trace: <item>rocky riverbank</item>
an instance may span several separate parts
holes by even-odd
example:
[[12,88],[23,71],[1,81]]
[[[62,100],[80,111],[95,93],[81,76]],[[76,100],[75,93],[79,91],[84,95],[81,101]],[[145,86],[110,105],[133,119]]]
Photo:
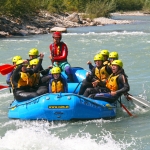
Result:
[[101,18],[96,18],[92,20],[88,18],[84,19],[82,18],[83,14],[74,13],[72,14],[61,14],[63,15],[54,14],[52,15],[47,12],[41,11],[43,12],[41,12],[35,16],[29,16],[25,15],[22,19],[18,18],[4,16],[0,16],[0,37],[2,38],[7,37],[18,36],[22,36],[40,34],[46,34],[54,31],[57,30],[64,32],[67,32],[67,28],[73,27],[92,26],[102,26],[108,24],[128,24],[132,22],[133,21],[125,20],[114,20],[109,18],[99,17]]

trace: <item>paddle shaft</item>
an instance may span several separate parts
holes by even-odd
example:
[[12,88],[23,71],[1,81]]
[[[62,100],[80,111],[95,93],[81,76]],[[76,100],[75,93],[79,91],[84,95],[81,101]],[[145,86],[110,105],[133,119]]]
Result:
[[118,101],[123,109],[127,112],[129,116],[133,116],[131,112],[121,103],[122,102],[118,100]]
[[[142,100],[142,101],[130,95],[127,96],[132,99],[133,99],[138,102],[148,107],[150,107],[150,103],[149,105],[148,103],[146,100]],[[143,101],[145,102],[142,102]]]

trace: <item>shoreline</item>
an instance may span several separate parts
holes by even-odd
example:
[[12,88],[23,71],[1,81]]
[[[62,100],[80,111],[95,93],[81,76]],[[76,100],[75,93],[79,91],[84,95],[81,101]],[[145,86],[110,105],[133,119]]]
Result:
[[[55,31],[66,32],[67,32],[67,28],[81,27],[90,26],[102,26],[110,24],[129,24],[134,22],[134,20],[117,20],[110,18],[101,17],[93,19],[85,18],[87,19],[82,18],[82,14],[75,13],[71,14],[66,14],[60,15],[56,14],[52,15],[45,11],[41,11],[37,16],[25,16],[23,19],[19,18],[14,18],[5,16],[1,16],[0,19],[0,38],[8,38],[18,36],[25,36],[43,34],[47,34]],[[149,16],[150,14],[144,14],[143,12],[137,11],[133,11],[135,12],[119,12],[111,13],[111,16]]]

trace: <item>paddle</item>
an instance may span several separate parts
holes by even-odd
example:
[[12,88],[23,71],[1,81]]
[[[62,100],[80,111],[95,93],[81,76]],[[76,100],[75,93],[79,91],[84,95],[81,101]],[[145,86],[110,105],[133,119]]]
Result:
[[1,74],[4,75],[5,75],[13,71],[16,66],[17,65],[12,65],[12,66],[5,68],[1,70],[0,71]]
[[[11,65],[8,67],[4,67],[4,68],[0,70],[0,73],[3,75],[5,75],[13,71],[16,66],[19,66],[17,65]],[[26,59],[29,61],[30,61],[40,56],[39,54],[37,57],[30,59]],[[20,65],[20,64],[19,63],[19,65]]]
[[[149,102],[143,99],[138,97],[138,98],[133,96],[129,94],[127,94],[126,99],[128,100],[132,100],[134,102],[139,106],[143,108],[150,108],[150,103],[147,103]],[[137,103],[138,103],[139,104],[137,104]]]
[[129,116],[133,116],[131,112],[121,103],[122,102],[118,100],[118,101],[123,109],[127,112]]
[[5,64],[0,66],[0,71],[8,67],[13,66],[9,64]]
[[[135,116],[121,103],[122,102],[118,100],[118,101],[123,109],[130,115],[128,116]],[[84,99],[93,103],[97,105],[99,105],[103,107],[107,107],[109,106],[104,106],[94,102],[90,100],[89,99],[79,95],[75,94],[72,95],[74,95]],[[109,108],[114,108],[114,107],[110,105]]]
[[9,88],[9,86],[0,85],[0,90],[4,89],[5,88]]

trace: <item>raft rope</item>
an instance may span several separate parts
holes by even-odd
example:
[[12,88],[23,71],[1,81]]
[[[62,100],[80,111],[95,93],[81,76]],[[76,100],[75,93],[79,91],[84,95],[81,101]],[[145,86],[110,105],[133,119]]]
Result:
[[47,94],[44,94],[33,99],[28,101],[29,100],[25,101],[22,101],[26,103],[18,104],[17,104],[13,106],[8,107],[8,109],[12,109],[19,106],[26,105],[35,101],[39,98],[45,95],[49,94],[50,93],[45,93]]
[[83,81],[80,81],[74,90],[73,93],[75,93],[77,89],[82,82]]
[[[113,106],[107,103],[106,105],[99,104],[85,97],[81,96],[80,95],[71,93],[71,94],[62,95],[62,93],[60,93],[56,96],[59,98],[59,97],[68,96],[73,96],[71,95],[76,96],[90,102],[96,105],[100,106],[104,108],[113,109],[111,108],[116,108],[116,106]],[[25,103],[19,104],[13,105],[15,106],[8,107],[8,109],[13,109],[20,106],[25,105],[26,105],[35,101],[41,97],[50,93],[46,93],[46,94],[39,96],[29,101],[25,101]]]
[[63,96],[73,96],[71,95],[76,96],[90,102],[96,105],[100,106],[104,108],[116,108],[116,106],[113,106],[107,103],[106,105],[103,105],[95,102],[91,100],[90,99],[77,94],[75,94],[71,93],[73,94],[60,95]]

